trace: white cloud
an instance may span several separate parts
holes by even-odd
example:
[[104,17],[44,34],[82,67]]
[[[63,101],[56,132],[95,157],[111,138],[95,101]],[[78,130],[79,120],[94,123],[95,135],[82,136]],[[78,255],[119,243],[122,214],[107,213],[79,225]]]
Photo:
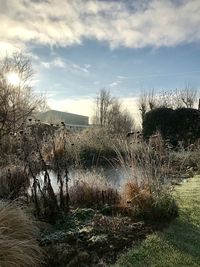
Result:
[[121,80],[127,79],[128,77],[120,75],[118,75],[117,78]]
[[52,62],[41,62],[41,64],[44,68],[48,69],[52,66],[51,63]]
[[120,81],[115,81],[117,82],[113,82],[109,84],[109,87],[114,87],[120,84]]
[[176,1],[168,0],[162,1],[158,0],[144,1],[121,1],[75,0],[71,1],[61,0],[36,1],[30,0],[0,0],[0,7],[1,11],[0,16],[1,25],[0,32],[0,48],[10,51],[17,47],[21,49],[30,44],[35,45],[39,44],[53,46],[68,46],[74,44],[81,44],[85,38],[94,39],[101,41],[105,41],[113,48],[120,46],[135,48],[149,46],[159,47],[160,46],[173,46],[184,43],[200,42],[200,0],[190,0]]
[[47,69],[54,68],[62,68],[73,73],[81,73],[88,74],[89,72],[89,70],[88,70],[91,66],[92,65],[85,64],[82,66],[73,62],[72,61],[63,59],[59,57],[55,57],[53,60],[49,61],[44,61],[40,63],[41,65],[42,66]]
[[128,78],[125,76],[121,76],[119,75],[115,78],[117,78],[116,81],[112,82],[107,86],[111,87],[115,87],[123,83],[124,80]]
[[87,69],[91,68],[91,65],[89,64],[84,64],[84,67]]
[[88,68],[80,66],[80,65],[70,62],[68,63],[70,64],[68,64],[70,68],[71,68],[75,71],[79,71],[77,72],[81,71],[79,72],[89,73]]
[[59,57],[57,57],[51,61],[47,62],[41,62],[41,64],[44,68],[49,69],[55,67],[62,68],[66,68],[67,65],[66,64],[64,60]]
[[[3,39],[2,41],[0,37],[0,58],[4,58],[6,54],[6,56],[8,56],[12,55],[15,52],[20,52],[24,50],[25,48],[24,44],[23,43],[17,44],[12,43],[14,42],[9,42],[9,40],[4,41]],[[1,34],[1,28],[0,30],[0,36]]]

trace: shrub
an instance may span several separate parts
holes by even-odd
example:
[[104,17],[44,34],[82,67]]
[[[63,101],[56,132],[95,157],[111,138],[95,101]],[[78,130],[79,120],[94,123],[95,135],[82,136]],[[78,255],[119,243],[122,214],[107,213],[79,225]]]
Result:
[[187,145],[193,143],[199,138],[200,138],[200,111],[195,109],[189,108],[182,108],[174,110],[173,119],[171,125],[171,139],[175,140],[175,142],[180,141],[184,141],[185,145]]
[[133,181],[130,181],[125,184],[123,195],[124,204],[132,208],[133,208],[133,215],[141,219],[154,222],[159,221],[163,222],[167,220],[170,220],[174,218],[178,215],[178,208],[176,203],[170,193],[164,190],[158,195],[153,192],[150,192],[150,188],[146,185],[143,184],[139,186],[138,184]]
[[174,113],[173,109],[169,108],[156,108],[146,113],[144,117],[143,124],[143,130],[144,138],[146,138],[148,139],[151,135],[157,133],[155,132],[160,131],[164,139],[168,138],[168,137],[170,134],[172,119]]
[[170,139],[170,141],[173,145],[177,145],[179,141],[184,141],[185,145],[195,142],[196,140],[200,138],[200,111],[195,109],[189,108],[181,108],[174,110],[167,108],[158,108],[146,113],[143,122],[143,131],[144,137],[148,139],[149,137],[157,131],[160,131],[164,139]]
[[170,192],[163,192],[162,194],[158,196],[154,196],[154,199],[151,212],[150,214],[147,214],[147,218],[160,221],[170,220],[178,216],[178,208],[177,204],[175,200],[169,193]]
[[26,214],[18,207],[12,204],[7,204],[0,201],[0,267],[11,267],[15,266],[20,267],[35,267],[40,266],[42,254],[37,241],[38,231],[34,224]]
[[98,174],[94,172],[92,173],[87,172],[84,174],[78,174],[82,176],[80,177],[74,181],[72,186],[69,189],[69,193],[71,204],[75,207],[85,207],[89,208],[91,207],[98,208],[102,207],[107,204],[110,205],[118,204],[120,201],[120,195],[117,190],[112,187],[111,185],[107,184],[105,180]]
[[68,164],[78,166],[85,167],[97,165],[104,165],[108,164],[108,160],[117,157],[112,147],[113,143],[118,141],[118,138],[108,133],[106,129],[96,128],[90,128],[79,133],[69,134],[69,133],[64,136],[62,134],[55,134],[54,139],[54,150],[53,152],[49,140],[43,147],[43,153],[45,160],[51,162],[55,160],[55,156],[60,162],[65,157],[68,162]]
[[135,210],[145,211],[149,211],[150,207],[151,208],[153,201],[152,195],[150,192],[148,185],[144,184],[138,185],[139,184],[133,181],[129,181],[125,184],[124,191],[124,197],[126,204],[130,204],[130,206],[134,207]]
[[26,171],[23,167],[11,166],[9,166],[9,167],[1,169],[0,174],[0,196],[1,198],[10,199],[15,199],[19,197],[22,194],[26,193],[27,189],[29,185],[29,180],[28,175]]

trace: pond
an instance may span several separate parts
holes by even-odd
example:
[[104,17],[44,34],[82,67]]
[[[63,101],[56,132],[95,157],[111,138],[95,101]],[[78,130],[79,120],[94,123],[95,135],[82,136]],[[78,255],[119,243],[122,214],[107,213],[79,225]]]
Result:
[[[81,180],[85,181],[89,183],[97,183],[101,182],[105,184],[107,184],[115,188],[119,189],[123,186],[124,182],[130,178],[132,173],[131,168],[126,168],[118,167],[116,168],[112,167],[106,167],[108,168],[103,168],[81,169],[70,169],[68,174],[69,180],[69,187],[73,185],[73,183],[78,181]],[[51,179],[51,183],[53,188],[55,192],[59,192],[59,185],[57,182],[57,175],[54,171],[50,170],[49,173]],[[42,171],[37,177],[42,184],[43,180],[44,174]]]

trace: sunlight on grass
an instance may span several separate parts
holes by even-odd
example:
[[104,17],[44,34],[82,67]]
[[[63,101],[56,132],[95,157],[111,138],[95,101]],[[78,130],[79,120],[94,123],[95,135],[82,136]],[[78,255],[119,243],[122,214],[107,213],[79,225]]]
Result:
[[196,267],[200,266],[200,202],[200,176],[196,176],[188,182],[177,188],[176,195],[177,200],[180,207],[180,217],[174,221],[169,228],[162,233],[151,235],[143,242],[141,246],[136,249],[131,249],[128,253],[123,255],[118,261],[115,267],[120,266],[127,267],[131,266],[144,267],[187,267],[189,266]]

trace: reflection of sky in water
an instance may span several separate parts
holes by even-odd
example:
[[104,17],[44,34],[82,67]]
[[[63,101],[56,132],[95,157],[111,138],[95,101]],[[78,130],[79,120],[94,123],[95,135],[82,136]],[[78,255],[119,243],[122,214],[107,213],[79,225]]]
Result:
[[[105,169],[101,168],[93,170],[84,170],[74,169],[70,170],[68,175],[69,179],[69,187],[72,185],[74,180],[78,180],[80,175],[80,179],[82,179],[82,177],[97,177],[97,179],[101,176],[112,186],[117,188],[121,188],[121,187],[126,180],[130,178],[131,174],[131,169],[119,168],[114,168],[110,167]],[[51,177],[51,183],[53,188],[57,193],[59,190],[59,185],[57,182],[57,176],[55,172],[53,171],[49,171],[50,179]],[[43,184],[44,176],[44,172],[41,172],[37,177],[37,178],[40,182],[41,186]],[[89,181],[89,178],[86,180]]]

